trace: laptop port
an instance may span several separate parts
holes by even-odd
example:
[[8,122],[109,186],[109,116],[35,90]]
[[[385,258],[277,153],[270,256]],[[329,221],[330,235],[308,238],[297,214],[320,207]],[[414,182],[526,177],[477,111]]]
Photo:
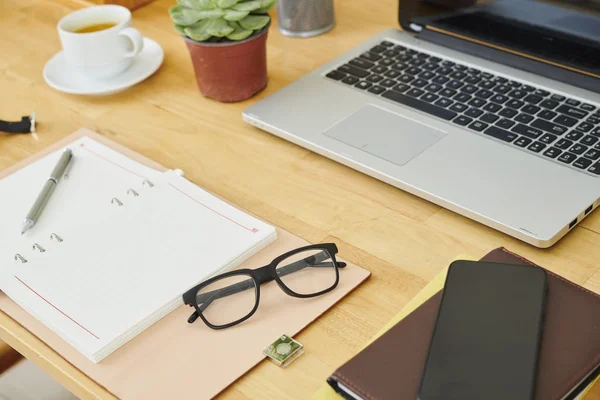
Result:
[[569,225],[569,229],[571,229],[577,224],[578,220],[578,218],[574,219]]
[[593,209],[593,204],[589,206],[585,211],[585,215],[588,215]]

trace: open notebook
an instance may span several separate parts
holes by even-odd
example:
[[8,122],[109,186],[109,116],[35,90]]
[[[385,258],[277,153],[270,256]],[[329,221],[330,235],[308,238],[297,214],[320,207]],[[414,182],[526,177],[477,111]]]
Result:
[[67,146],[74,152],[73,162],[60,182],[35,227],[22,236],[19,229],[23,219],[61,153],[62,149],[47,156],[0,181],[0,196],[3,200],[0,210],[0,287],[8,296],[94,362],[98,362],[180,305],[182,293],[214,274],[237,266],[277,238],[274,228],[218,199],[185,179],[176,171],[159,172],[143,165],[87,137],[83,137]]

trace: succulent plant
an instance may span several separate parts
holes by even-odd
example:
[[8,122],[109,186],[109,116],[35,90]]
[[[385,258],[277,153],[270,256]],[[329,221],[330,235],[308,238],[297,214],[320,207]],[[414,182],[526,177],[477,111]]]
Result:
[[178,0],[178,4],[170,9],[169,13],[174,23],[175,28],[179,33],[197,41],[239,41],[247,38],[257,31],[265,27],[270,22],[270,17],[267,13],[275,4],[276,0]]

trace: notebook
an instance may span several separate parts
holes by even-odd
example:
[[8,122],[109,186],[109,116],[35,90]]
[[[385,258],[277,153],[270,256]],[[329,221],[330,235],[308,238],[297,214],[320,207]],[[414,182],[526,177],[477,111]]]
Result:
[[180,171],[159,172],[127,157],[88,137],[83,137],[68,145],[74,155],[73,161],[57,186],[38,222],[30,231],[21,236],[19,229],[24,217],[63,150],[56,151],[0,181],[0,198],[4,199],[0,213],[0,256],[2,268],[0,272],[0,289],[14,301],[54,331],[93,362],[100,361],[183,303],[181,295],[191,287],[217,273],[236,267],[275,240],[277,236],[275,228],[233,207],[186,180]]
[[[547,306],[539,360],[535,399],[545,400],[550,399],[561,400],[581,398],[582,394],[600,372],[600,336],[597,331],[600,324],[600,296],[548,271],[548,285]],[[438,292],[405,318],[334,373],[328,382],[345,398],[377,400],[388,399],[416,399],[425,360],[442,293]],[[504,249],[497,249],[485,256],[481,261],[515,264],[532,263]]]

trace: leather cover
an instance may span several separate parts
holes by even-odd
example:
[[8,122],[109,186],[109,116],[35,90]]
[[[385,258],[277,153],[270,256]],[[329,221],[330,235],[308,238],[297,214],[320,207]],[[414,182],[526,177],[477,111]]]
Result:
[[[541,345],[535,396],[535,400],[561,400],[600,364],[600,296],[547,270],[548,280],[547,304]],[[339,382],[364,399],[372,400],[399,399],[416,399],[441,299],[440,291],[364,350],[336,371],[328,381],[337,391]],[[481,261],[511,264],[535,264],[501,247],[489,253]]]

